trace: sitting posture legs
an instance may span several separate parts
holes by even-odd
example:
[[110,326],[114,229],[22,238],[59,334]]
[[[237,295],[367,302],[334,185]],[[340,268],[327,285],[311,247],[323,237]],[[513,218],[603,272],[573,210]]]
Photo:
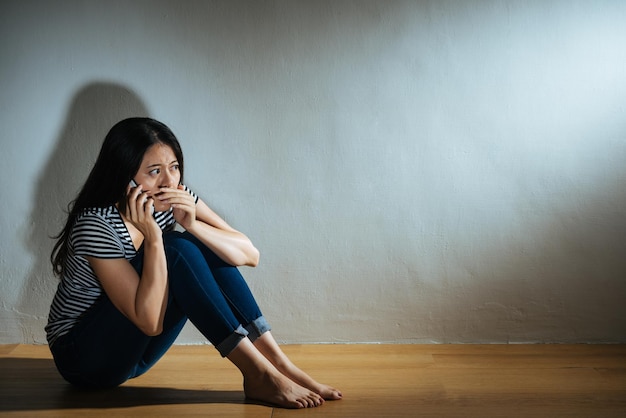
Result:
[[170,289],[177,305],[192,322],[215,346],[223,357],[227,358],[241,370],[244,381],[244,392],[248,398],[290,408],[302,408],[319,406],[326,400],[342,399],[341,392],[329,386],[320,384],[294,365],[282,351],[272,335],[270,329],[244,279],[236,268],[225,263],[203,245],[188,234],[168,236],[166,248],[170,278]]

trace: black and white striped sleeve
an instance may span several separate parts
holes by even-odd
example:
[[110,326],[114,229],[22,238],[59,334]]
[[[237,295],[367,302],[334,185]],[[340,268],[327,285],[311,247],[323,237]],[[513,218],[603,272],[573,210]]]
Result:
[[113,226],[104,219],[101,215],[89,213],[78,219],[72,231],[72,246],[75,255],[109,259],[118,258],[124,258],[125,252],[123,242]]

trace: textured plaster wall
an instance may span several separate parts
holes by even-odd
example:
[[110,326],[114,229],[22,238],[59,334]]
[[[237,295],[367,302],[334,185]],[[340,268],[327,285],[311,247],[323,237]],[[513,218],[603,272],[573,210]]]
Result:
[[[108,128],[123,116],[150,115],[169,124],[186,150],[188,183],[234,226],[247,233],[263,253],[259,268],[243,270],[280,339],[289,342],[626,342],[626,47],[626,1],[105,1],[0,1],[0,138],[1,144],[0,343],[45,342],[43,327],[56,283],[47,261],[53,243],[48,237],[61,229],[64,209],[84,180]],[[189,326],[178,342],[200,342],[204,339]]]

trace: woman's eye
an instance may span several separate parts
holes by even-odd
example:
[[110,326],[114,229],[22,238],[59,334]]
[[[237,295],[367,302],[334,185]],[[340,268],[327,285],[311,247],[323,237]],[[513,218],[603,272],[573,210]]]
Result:
[[158,169],[155,169],[149,172],[150,175],[158,175],[160,173],[160,169],[156,168]]

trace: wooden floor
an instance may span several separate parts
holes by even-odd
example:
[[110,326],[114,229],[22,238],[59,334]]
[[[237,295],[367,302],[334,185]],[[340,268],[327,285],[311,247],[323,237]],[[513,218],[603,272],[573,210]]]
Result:
[[188,416],[281,418],[288,417],[531,417],[626,417],[626,345],[296,345],[283,347],[292,360],[320,381],[334,385],[344,392],[344,400],[328,402],[317,409],[289,410],[245,402],[239,373],[210,346],[176,346],[147,374],[110,391],[86,392],[73,389],[58,376],[47,346],[0,345],[0,416],[50,417],[95,416]]

